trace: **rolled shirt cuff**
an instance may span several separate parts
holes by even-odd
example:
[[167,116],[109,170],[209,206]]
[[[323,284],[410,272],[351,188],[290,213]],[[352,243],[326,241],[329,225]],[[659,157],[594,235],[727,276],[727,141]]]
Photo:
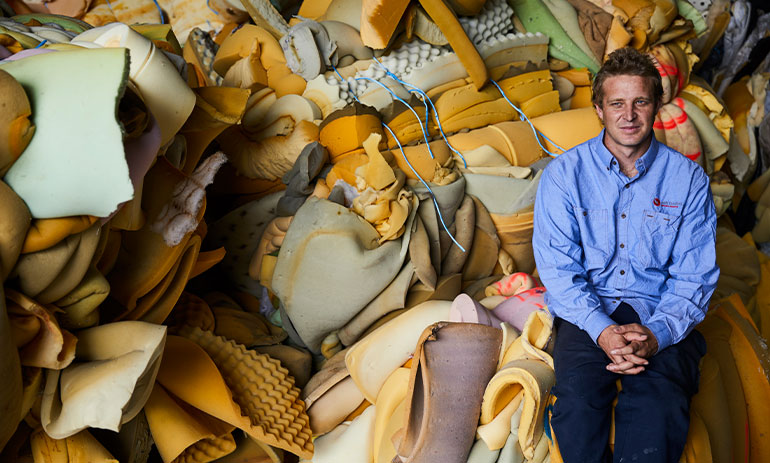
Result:
[[645,325],[653,334],[656,338],[658,345],[658,349],[656,354],[664,349],[668,347],[673,343],[673,339],[669,329],[666,323],[660,320],[646,323]]
[[616,322],[609,317],[602,309],[598,309],[589,314],[589,315],[585,320],[583,324],[583,328],[589,335],[594,342],[598,345],[598,338],[604,329],[611,325],[617,324]]

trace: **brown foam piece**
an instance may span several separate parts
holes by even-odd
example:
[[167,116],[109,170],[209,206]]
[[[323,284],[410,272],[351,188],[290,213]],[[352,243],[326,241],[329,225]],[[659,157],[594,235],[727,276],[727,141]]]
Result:
[[197,343],[211,358],[221,372],[226,384],[232,391],[232,396],[252,425],[243,430],[253,437],[269,445],[285,449],[306,459],[312,458],[313,444],[304,402],[299,398],[300,392],[294,385],[294,381],[280,362],[265,355],[247,349],[243,346],[198,328],[186,328],[181,330],[181,334]]
[[294,379],[297,387],[301,388],[305,386],[310,379],[312,367],[312,356],[308,351],[282,344],[278,344],[267,346],[254,346],[256,351],[269,356],[280,361],[282,365],[286,368]]
[[99,271],[92,266],[88,270],[78,285],[70,292],[52,304],[65,312],[60,317],[60,322],[63,327],[72,330],[85,328],[99,324],[99,307],[109,294],[109,283]]
[[464,264],[462,272],[463,280],[468,281],[487,277],[491,275],[497,262],[498,257],[501,244],[489,212],[483,204],[478,198],[472,197],[475,209],[475,229],[473,233],[473,241],[472,245],[468,251],[468,256]]
[[[119,318],[127,316],[138,307],[141,299],[164,285],[167,289],[171,283],[168,278],[175,266],[179,270],[186,270],[188,275],[194,265],[200,245],[200,237],[194,245],[194,256],[189,256],[185,259],[183,268],[179,268],[185,254],[192,250],[188,244],[194,233],[187,233],[176,246],[169,246],[164,240],[163,236],[151,229],[151,224],[161,213],[165,205],[171,202],[175,188],[188,177],[180,170],[176,168],[164,157],[160,157],[145,177],[144,188],[154,194],[143,195],[142,206],[149,220],[140,230],[124,233],[120,241],[114,268],[107,275],[111,288],[110,297],[119,303],[120,307],[119,313],[113,315]],[[133,317],[140,317],[153,305],[147,303],[152,299],[145,299],[143,305],[138,312],[134,312]],[[201,206],[196,219],[200,221],[206,208]],[[160,296],[156,290],[154,302]]]
[[492,220],[497,231],[497,234],[501,242],[501,247],[512,257],[515,267],[515,271],[520,272],[530,273],[534,270],[535,266],[534,256],[532,247],[533,225],[533,219],[534,213],[531,207],[524,211],[509,215],[490,214]]
[[212,86],[195,89],[196,99],[195,107],[179,133],[185,137],[187,149],[185,159],[185,163],[182,169],[186,174],[191,174],[197,165],[204,151],[213,140],[223,131],[230,126],[238,123],[243,115],[250,92],[246,89]]
[[[212,331],[215,325],[215,319],[210,307],[203,299],[191,293],[185,291],[181,295],[174,308],[167,324],[172,327],[191,326],[196,326],[205,331]],[[175,332],[174,327],[169,330]]]
[[478,324],[438,322],[425,329],[418,342],[414,357],[419,361],[413,362],[410,372],[409,391],[406,397],[407,408],[403,434],[394,462],[401,463],[440,462],[451,463],[465,463],[471,448],[481,409],[481,401],[486,385],[495,373],[502,339],[502,330]]
[[136,308],[124,318],[128,319],[141,320],[152,323],[161,324],[165,321],[184,289],[197,258],[201,243],[201,238],[194,234],[186,243],[182,254],[160,283],[148,293],[138,299]]
[[22,249],[31,220],[31,215],[24,201],[6,184],[0,180],[0,215],[3,219],[0,223],[0,282],[4,281],[15,265]]
[[0,448],[3,448],[14,433],[21,419],[23,389],[22,372],[18,352],[14,343],[10,325],[5,307],[5,297],[2,286],[0,286],[0,369],[3,373],[3,379],[0,383]]
[[244,311],[239,307],[228,307],[207,299],[210,304],[216,323],[214,333],[248,347],[272,345],[282,342],[288,336],[285,331],[269,322],[262,314]]
[[22,365],[27,366],[54,369],[62,369],[69,365],[74,359],[77,339],[68,331],[61,329],[54,314],[58,309],[54,306],[40,304],[21,293],[8,289],[6,293],[6,301],[9,318],[12,330],[12,338],[16,343]]

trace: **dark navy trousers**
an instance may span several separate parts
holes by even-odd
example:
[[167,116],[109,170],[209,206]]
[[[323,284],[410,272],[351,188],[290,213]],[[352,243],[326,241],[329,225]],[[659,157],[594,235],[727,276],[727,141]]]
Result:
[[[636,375],[622,375],[610,372],[605,368],[610,361],[602,349],[596,345],[587,333],[567,321],[557,318],[553,321],[555,332],[554,361],[556,381],[552,393],[557,397],[550,420],[564,463],[621,463],[632,462],[677,463],[683,451],[689,426],[690,399],[698,391],[699,361],[706,351],[706,343],[701,334],[694,330],[681,342],[671,346],[651,357],[645,371]],[[618,324],[640,323],[639,317],[630,305],[622,303],[610,317]],[[615,411],[615,435],[614,456],[608,447],[613,402],[617,396],[618,402]],[[619,394],[616,382],[619,378],[622,386]]]

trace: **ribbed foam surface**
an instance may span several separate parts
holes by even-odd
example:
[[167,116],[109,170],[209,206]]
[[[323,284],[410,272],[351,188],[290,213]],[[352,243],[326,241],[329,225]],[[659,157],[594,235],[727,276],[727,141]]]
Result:
[[213,439],[205,439],[197,442],[188,448],[171,463],[207,463],[216,460],[233,452],[237,446],[230,432],[222,437]]
[[248,349],[244,346],[207,331],[203,331],[198,328],[185,327],[179,334],[192,340],[202,347],[212,359],[220,371],[227,385],[232,391],[234,401],[242,408],[242,413],[250,419],[253,428],[246,431],[255,438],[268,444],[296,454],[305,459],[312,459],[313,449],[309,419],[305,411],[305,404],[300,398],[300,390],[294,386],[294,380],[280,362],[266,355]]

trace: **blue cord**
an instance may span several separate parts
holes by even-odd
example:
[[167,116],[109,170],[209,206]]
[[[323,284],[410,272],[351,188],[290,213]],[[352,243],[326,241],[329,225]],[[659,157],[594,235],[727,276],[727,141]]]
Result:
[[48,42],[48,39],[44,39],[44,40],[40,42],[37,46],[34,47],[34,49],[40,48],[41,47]]
[[[439,219],[442,226],[449,236],[452,241],[465,253],[466,251],[457,241],[446,225],[434,193],[428,184],[413,167],[405,153],[403,147],[398,138],[389,126],[385,123],[381,122],[382,126],[385,127],[394,139],[399,147],[403,158],[414,174],[427,189],[431,197]],[[348,92],[353,96],[356,101],[362,104],[360,100],[354,92],[348,87]],[[343,81],[345,80],[334,65],[331,66],[339,78]],[[390,88],[385,87],[389,92]],[[391,90],[391,94],[395,97],[395,96]]]
[[153,0],[153,2],[155,5],[158,11],[161,23],[161,24],[165,24],[164,15],[160,5],[159,4],[157,0]]
[[206,3],[207,7],[218,16],[221,14],[219,13],[210,6],[210,0],[207,0]]
[[[379,85],[386,90],[391,94],[392,98],[404,104],[415,116],[417,120],[420,125],[429,154],[431,159],[435,159],[435,157],[430,146],[430,143],[426,129],[426,128],[422,123],[415,109],[404,100],[399,97],[389,88],[387,86],[376,80],[371,78],[361,76],[363,77],[356,77],[355,80],[367,80]],[[427,105],[426,108],[427,111]]]
[[417,172],[411,164],[406,155],[400,142],[395,134],[386,123],[382,122],[383,127],[387,129],[393,137],[397,143],[405,161],[415,175],[427,189],[432,199],[437,212],[437,214],[442,226],[449,236],[452,241],[455,243],[464,254],[466,251],[455,238],[449,230],[443,219],[438,202],[437,202],[435,194],[427,183]]
[[562,153],[553,153],[543,146],[538,136],[538,133],[555,147],[563,152],[566,150],[557,144],[540,131],[536,129],[528,117],[510,100],[495,80],[490,78],[490,82],[499,90],[503,97],[519,114],[522,119],[523,120],[528,123],[532,130],[537,142],[543,151],[554,157],[555,157]]
[[419,94],[423,102],[426,106],[426,127],[428,122],[428,115],[429,111],[426,105],[429,103],[434,112],[434,117],[443,139],[450,149],[452,151],[459,156],[462,160],[466,169],[468,168],[467,162],[463,155],[450,144],[444,131],[434,104],[424,91],[418,87],[402,80],[394,74],[375,57],[372,57],[375,61],[386,73],[389,76],[405,86],[411,88],[410,93],[415,92]]

